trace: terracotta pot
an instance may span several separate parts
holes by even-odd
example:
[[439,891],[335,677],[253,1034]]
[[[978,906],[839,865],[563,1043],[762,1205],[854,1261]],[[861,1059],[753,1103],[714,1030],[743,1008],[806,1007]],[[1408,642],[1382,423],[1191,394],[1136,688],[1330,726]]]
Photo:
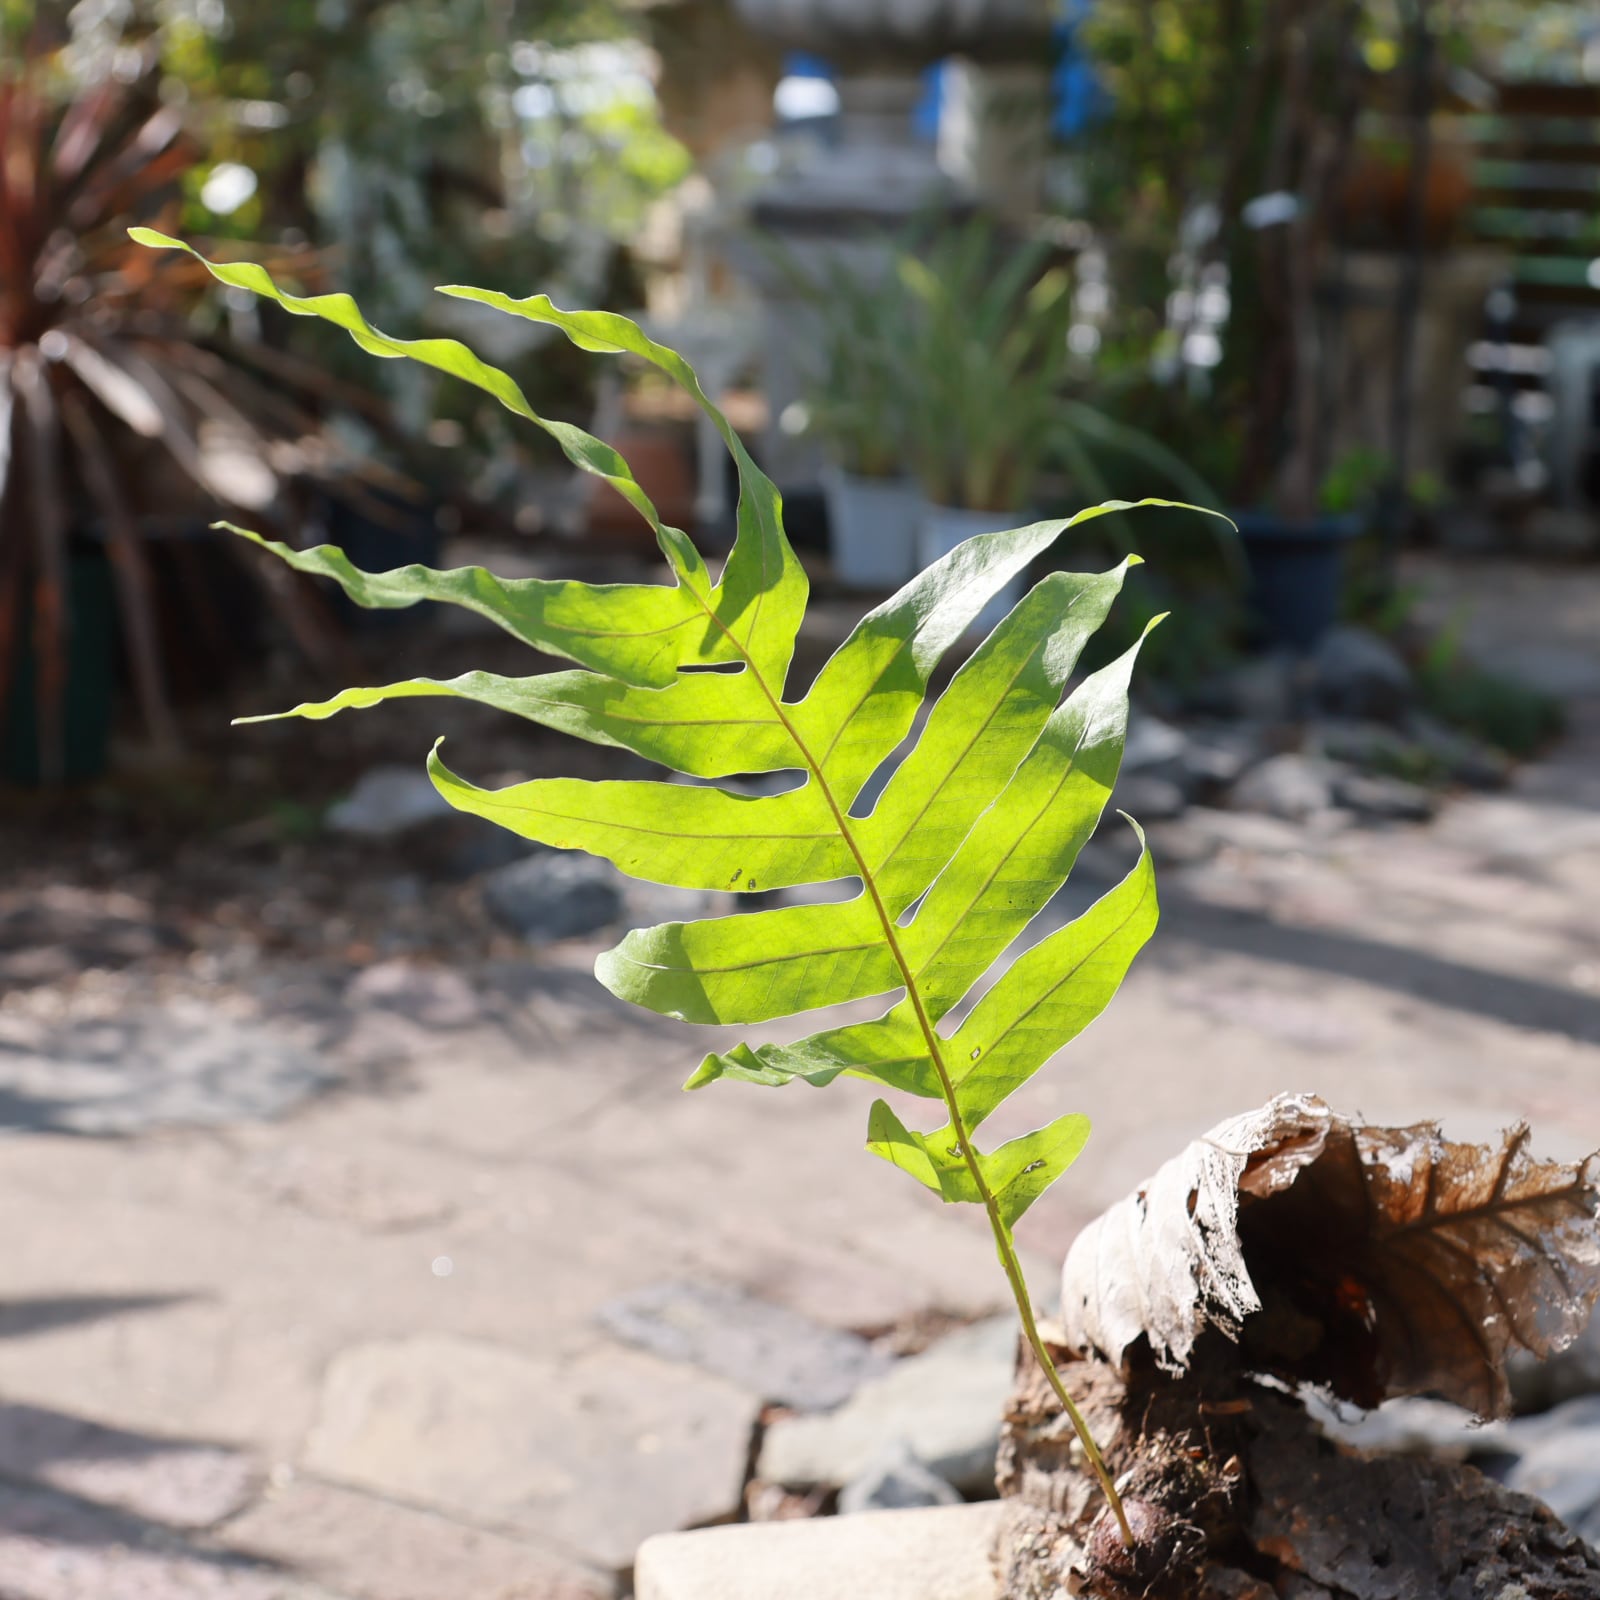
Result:
[[[1357,143],[1337,203],[1340,223],[1349,245],[1401,250],[1409,246],[1412,170],[1409,150],[1403,140],[1369,138]],[[1455,139],[1437,132],[1431,138],[1421,200],[1424,243],[1433,250],[1453,239],[1472,195],[1473,183],[1466,150]]]

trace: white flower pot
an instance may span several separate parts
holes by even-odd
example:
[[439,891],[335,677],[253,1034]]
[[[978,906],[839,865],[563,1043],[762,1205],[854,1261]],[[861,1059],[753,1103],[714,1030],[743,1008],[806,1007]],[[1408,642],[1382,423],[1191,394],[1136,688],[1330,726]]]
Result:
[[917,571],[916,543],[920,500],[913,485],[907,480],[860,477],[833,467],[825,468],[823,481],[833,568],[840,581],[852,587],[867,589],[897,589]]
[[[918,565],[924,569],[973,536],[1016,526],[1027,520],[1022,514],[974,510],[944,506],[922,501],[918,536]],[[972,625],[972,631],[986,634],[1014,607],[1027,591],[1026,574],[1020,574],[1009,582],[984,607]]]

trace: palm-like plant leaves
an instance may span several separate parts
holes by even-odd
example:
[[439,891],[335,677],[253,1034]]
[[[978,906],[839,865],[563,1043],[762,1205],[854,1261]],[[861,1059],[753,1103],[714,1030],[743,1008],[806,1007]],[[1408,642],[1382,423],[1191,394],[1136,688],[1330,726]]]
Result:
[[[1129,675],[1138,646],[1065,693],[1084,644],[1106,616],[1127,571],[1045,577],[964,662],[870,810],[859,816],[864,787],[912,730],[934,669],[997,592],[1074,523],[1131,507],[1124,501],[968,541],[867,615],[800,696],[786,698],[786,680],[808,587],[782,531],[779,496],[682,361],[622,318],[462,288],[444,291],[561,328],[582,349],[632,354],[670,374],[714,418],[736,460],[741,486],[736,544],[717,583],[682,532],[664,525],[616,452],[573,426],[539,418],[510,379],[454,340],[394,340],[371,326],[348,296],[290,296],[257,265],[208,265],[218,279],[339,325],[372,354],[417,359],[481,387],[551,434],[577,466],[606,478],[649,520],[674,573],[672,584],[600,586],[553,580],[501,581],[479,568],[361,573],[337,550],[270,547],[298,570],[331,578],[367,607],[444,600],[480,611],[529,644],[587,667],[516,680],[482,673],[352,690],[288,714],[319,718],[392,698],[445,695],[475,699],[594,741],[621,746],[698,778],[793,769],[797,787],[757,798],[711,786],[548,779],[483,790],[430,754],[433,782],[451,803],[550,846],[584,849],[654,882],[743,893],[846,878],[860,885],[854,898],[634,930],[596,962],[596,975],[614,994],[690,1023],[757,1023],[869,996],[896,996],[884,1015],[784,1045],[743,1046],[705,1058],[689,1087],[728,1077],[771,1086],[850,1075],[942,1104],[947,1123],[931,1135],[911,1132],[883,1100],[870,1113],[869,1147],[948,1199],[985,1205],[1029,1335],[1043,1358],[1010,1237],[1013,1224],[1082,1148],[1088,1122],[1076,1115],[982,1153],[972,1134],[1007,1096],[1101,1012],[1156,923],[1150,855],[1087,912],[1016,959],[953,1029],[953,1011],[1062,885],[1112,793],[1124,743]],[[144,243],[181,248],[177,241],[141,230]]]

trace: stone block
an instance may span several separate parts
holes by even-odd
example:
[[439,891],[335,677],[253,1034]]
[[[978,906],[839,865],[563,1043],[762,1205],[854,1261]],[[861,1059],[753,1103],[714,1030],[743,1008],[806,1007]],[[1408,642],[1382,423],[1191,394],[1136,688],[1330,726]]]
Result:
[[1014,1317],[1000,1316],[959,1331],[918,1355],[899,1362],[887,1375],[862,1386],[841,1409],[821,1416],[781,1418],[765,1432],[757,1475],[764,1480],[789,1485],[846,1484],[868,1470],[885,1447],[901,1441],[924,1466],[962,1491],[978,1495],[994,1493],[994,1465],[1002,1411],[1010,1392],[1017,1334]]
[[483,882],[483,896],[490,911],[506,928],[535,943],[590,935],[618,921],[624,913],[623,878],[609,863],[578,853],[541,851],[487,874]]
[[660,1536],[641,1546],[635,1568],[635,1600],[994,1600],[998,1589],[989,1551],[1000,1521],[1000,1502],[868,1513],[848,1517],[747,1524]]

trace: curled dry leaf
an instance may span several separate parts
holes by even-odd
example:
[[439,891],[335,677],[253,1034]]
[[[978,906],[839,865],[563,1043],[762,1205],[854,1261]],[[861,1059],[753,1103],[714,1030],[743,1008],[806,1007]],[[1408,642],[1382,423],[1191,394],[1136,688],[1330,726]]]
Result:
[[1567,1346],[1583,1328],[1600,1290],[1600,1157],[1574,1165],[1536,1161],[1527,1152],[1527,1127],[1510,1129],[1498,1147],[1447,1142],[1433,1123],[1392,1130],[1355,1124],[1311,1096],[1283,1096],[1211,1130],[1079,1234],[1064,1265],[1062,1305],[1068,1343],[1117,1363],[1143,1337],[1161,1368],[1183,1373],[1209,1329],[1235,1341],[1241,1366],[1292,1382],[1308,1382],[1366,1408],[1394,1395],[1430,1393],[1491,1417],[1509,1409],[1505,1357],[1516,1347],[1543,1358]]

